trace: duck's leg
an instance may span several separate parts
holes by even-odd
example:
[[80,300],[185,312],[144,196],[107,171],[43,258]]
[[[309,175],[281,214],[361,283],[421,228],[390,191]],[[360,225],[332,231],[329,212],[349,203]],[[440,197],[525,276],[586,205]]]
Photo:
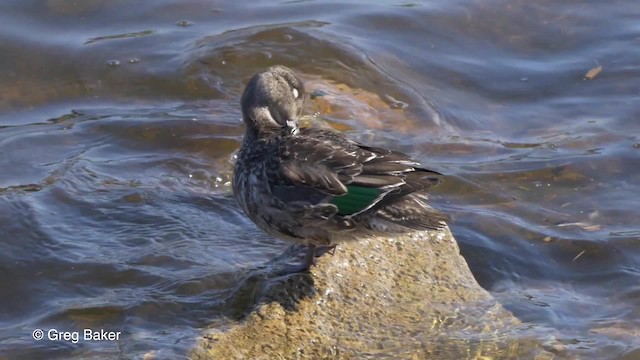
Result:
[[309,244],[307,247],[307,251],[303,260],[303,262],[296,264],[289,264],[283,268],[278,272],[281,274],[289,274],[303,272],[308,272],[312,266],[316,264],[315,258],[320,256],[328,252],[332,254],[335,252],[336,245],[324,246],[320,246]]
[[328,252],[332,254],[335,252],[336,245],[326,246],[320,246],[309,244],[308,248],[303,264],[304,271],[308,271],[312,266],[316,264],[315,258],[320,256]]
[[316,245],[310,244],[309,243],[308,248],[307,253],[306,253],[303,265],[306,269],[303,271],[307,271],[312,267],[310,266],[315,265],[315,255]]
[[332,256],[335,255],[335,252],[337,245],[323,245],[321,246],[317,246],[315,252],[315,257],[319,257],[326,253],[330,253]]
[[304,258],[302,262],[294,264],[288,264],[277,271],[278,275],[285,275],[304,272],[308,272],[310,270],[311,266],[315,264],[315,253],[316,245],[307,245],[307,251]]

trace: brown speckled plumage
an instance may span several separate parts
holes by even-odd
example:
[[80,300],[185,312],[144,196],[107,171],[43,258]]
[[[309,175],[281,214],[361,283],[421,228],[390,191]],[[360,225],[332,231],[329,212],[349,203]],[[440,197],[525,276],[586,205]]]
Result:
[[422,168],[419,163],[402,153],[360,144],[333,130],[310,127],[299,130],[297,122],[302,110],[304,95],[303,85],[292,70],[282,66],[275,66],[255,75],[248,83],[242,97],[242,108],[246,131],[235,167],[233,186],[234,194],[241,208],[260,228],[272,235],[290,241],[310,245],[307,261],[291,271],[307,270],[312,265],[315,246],[332,246],[344,241],[351,241],[375,234],[405,232],[410,230],[438,229],[449,217],[427,205],[425,191],[440,182],[442,176],[436,172]]

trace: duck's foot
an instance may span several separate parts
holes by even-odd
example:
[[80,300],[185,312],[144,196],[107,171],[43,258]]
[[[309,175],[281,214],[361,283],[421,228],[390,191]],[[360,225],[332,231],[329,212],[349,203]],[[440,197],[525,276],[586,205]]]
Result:
[[308,266],[304,263],[298,263],[294,264],[287,264],[281,267],[279,267],[275,273],[278,276],[290,275],[291,274],[302,273],[309,272],[310,268],[309,266]]
[[330,253],[331,255],[335,255],[335,250],[337,245],[308,245],[308,249],[305,258],[305,264],[308,264],[310,269],[311,266],[316,264],[315,258],[318,258],[326,253]]
[[315,253],[315,257],[319,257],[326,253],[330,253],[333,256],[335,253],[337,245],[333,245],[327,246],[324,245],[320,246],[316,246]]
[[319,257],[329,251],[332,255],[335,251],[336,245],[328,246],[324,246],[308,245],[307,250],[303,262],[296,264],[288,264],[282,268],[278,270],[278,274],[282,275],[295,273],[308,272],[312,266],[316,264],[315,258]]

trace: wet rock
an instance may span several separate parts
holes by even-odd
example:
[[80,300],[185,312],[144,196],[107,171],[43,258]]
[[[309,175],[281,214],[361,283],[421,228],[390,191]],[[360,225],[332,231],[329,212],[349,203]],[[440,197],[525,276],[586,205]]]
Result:
[[394,131],[401,133],[411,133],[422,130],[426,125],[406,112],[397,110],[406,110],[410,105],[389,95],[383,97],[367,90],[351,87],[345,84],[338,83],[315,76],[304,74],[305,88],[310,89],[310,100],[307,105],[307,111],[311,113],[318,113],[334,124],[340,125],[340,122],[347,122],[343,126],[350,123],[368,129],[385,129],[392,123]]
[[229,317],[241,319],[237,324],[225,329],[214,327],[208,330],[190,356],[195,359],[339,359],[384,358],[407,359],[528,358],[553,356],[533,340],[514,336],[521,324],[476,283],[449,230],[422,232],[390,238],[375,238],[339,245],[334,255],[326,254],[319,259],[311,274],[292,274],[278,277],[278,269],[287,263],[298,261],[303,255],[303,247],[293,246],[284,254],[263,267],[249,271],[228,299]]

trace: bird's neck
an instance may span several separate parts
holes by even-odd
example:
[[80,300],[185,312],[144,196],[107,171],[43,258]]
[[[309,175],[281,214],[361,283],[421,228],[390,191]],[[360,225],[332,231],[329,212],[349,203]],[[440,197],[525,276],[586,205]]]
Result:
[[288,127],[274,126],[264,126],[264,124],[257,125],[255,124],[247,124],[245,130],[244,141],[249,143],[261,140],[264,141],[270,141],[274,139],[290,135],[291,131]]

